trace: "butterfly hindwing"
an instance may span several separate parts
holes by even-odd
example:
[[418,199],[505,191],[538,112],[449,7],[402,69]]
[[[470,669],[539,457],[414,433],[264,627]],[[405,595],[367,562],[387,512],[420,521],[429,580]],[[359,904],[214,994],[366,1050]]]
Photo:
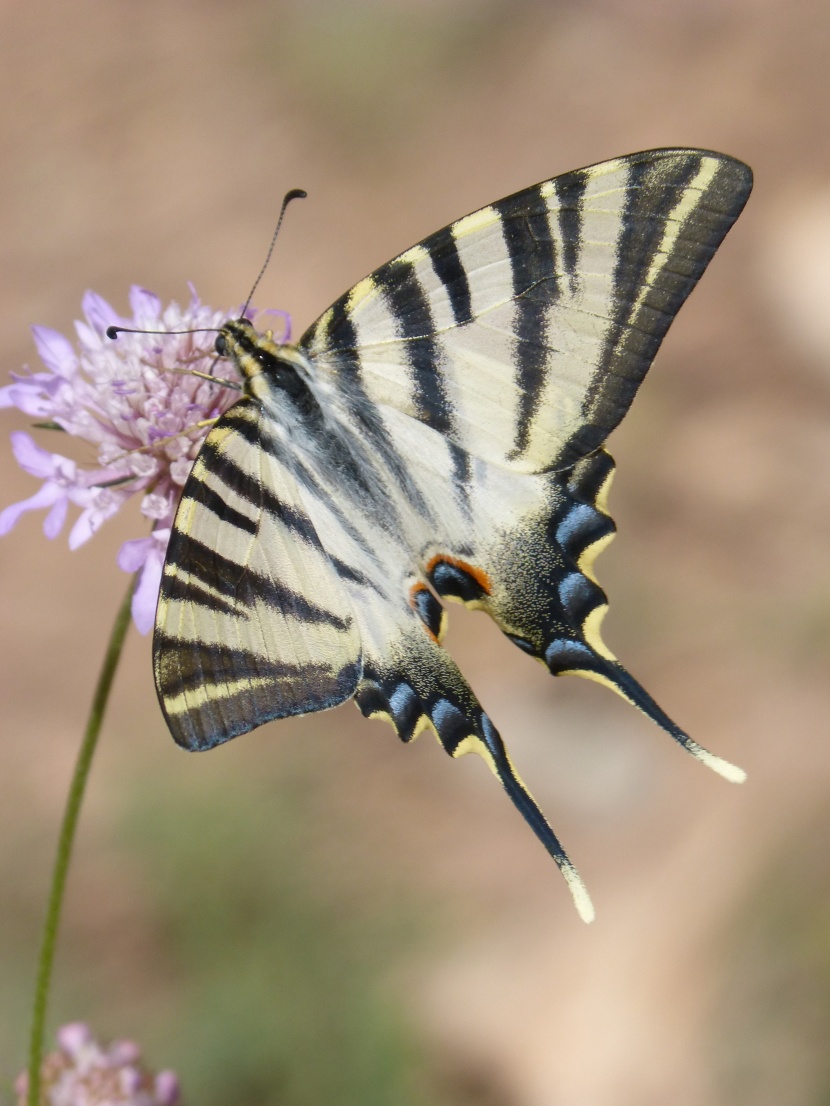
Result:
[[752,184],[748,167],[723,155],[694,150],[661,150],[632,155],[557,177],[492,204],[448,226],[375,271],[338,300],[300,340],[320,370],[332,376],[346,395],[357,392],[362,403],[393,407],[432,426],[474,456],[528,472],[567,467],[597,448],[623,417],[672,320],[742,208]]
[[294,478],[284,461],[274,430],[256,403],[243,398],[216,424],[206,439],[184,489],[170,541],[161,586],[154,642],[156,683],[162,707],[176,741],[189,748],[208,748],[272,719],[324,709],[352,696],[361,672],[360,640],[349,600],[305,510]]

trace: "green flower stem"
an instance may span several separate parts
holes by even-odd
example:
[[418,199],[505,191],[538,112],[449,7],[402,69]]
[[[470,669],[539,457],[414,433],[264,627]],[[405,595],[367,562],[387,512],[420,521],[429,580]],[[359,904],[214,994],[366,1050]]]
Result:
[[40,949],[31,1028],[28,1075],[28,1106],[40,1106],[41,1071],[46,1013],[62,905],[74,840],[89,773],[113,682],[130,622],[132,596],[135,584],[133,578],[116,617],[93,699],[84,737],[74,769],[60,831]]

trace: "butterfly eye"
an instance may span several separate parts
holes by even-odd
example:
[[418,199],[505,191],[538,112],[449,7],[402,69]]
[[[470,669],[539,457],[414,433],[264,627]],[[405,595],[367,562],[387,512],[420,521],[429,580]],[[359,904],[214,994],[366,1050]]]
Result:
[[227,354],[227,341],[225,335],[219,334],[215,341],[215,351],[221,358]]

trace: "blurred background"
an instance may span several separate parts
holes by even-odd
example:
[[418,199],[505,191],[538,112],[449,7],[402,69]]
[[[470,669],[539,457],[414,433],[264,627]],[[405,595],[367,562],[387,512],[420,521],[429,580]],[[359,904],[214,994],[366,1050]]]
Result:
[[[49,1022],[87,1019],[103,1037],[136,1037],[150,1064],[179,1071],[189,1106],[805,1106],[830,1102],[830,740],[830,8],[817,0],[431,0],[390,2],[161,0],[22,4],[0,4],[0,312],[4,373],[36,362],[29,323],[70,331],[88,287],[126,311],[131,282],[183,302],[189,279],[213,306],[239,304],[260,265],[284,191],[302,185],[311,198],[292,209],[256,302],[291,311],[298,334],[349,284],[442,224],[534,181],[623,153],[666,144],[711,147],[745,159],[756,171],[756,193],[675,325],[610,450],[619,464],[611,505],[620,535],[598,564],[611,604],[605,640],[672,716],[704,744],[749,770],[748,784],[734,788],[681,753],[668,738],[598,684],[549,678],[478,616],[452,606],[450,647],[587,881],[599,914],[593,927],[581,924],[555,868],[478,758],[452,763],[428,737],[404,749],[388,727],[364,721],[353,707],[265,728],[209,754],[186,756],[169,740],[152,688],[148,641],[132,631],[95,764],[71,877]],[[2,735],[0,743],[0,1102],[24,1063],[34,962],[59,817],[106,639],[127,580],[114,563],[121,542],[144,533],[138,510],[115,519],[77,553],[45,539],[33,514],[0,542]],[[16,468],[5,436],[26,418],[2,411],[2,506],[33,494],[36,482]]]

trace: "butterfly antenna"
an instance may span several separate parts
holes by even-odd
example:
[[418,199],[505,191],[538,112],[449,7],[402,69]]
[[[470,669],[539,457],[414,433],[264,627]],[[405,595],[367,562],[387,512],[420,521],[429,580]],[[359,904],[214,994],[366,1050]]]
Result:
[[129,333],[159,335],[185,335],[205,332],[218,333],[220,328],[199,328],[177,331],[148,330],[142,329],[129,328],[121,326],[112,325],[106,328],[106,336],[110,339],[115,341],[120,333]]
[[[269,264],[287,207],[292,200],[307,197],[307,193],[301,189],[292,189],[284,195],[277,223],[265,260],[240,313],[240,318],[244,318],[254,294]],[[206,332],[218,333],[220,328],[197,328],[180,331],[168,331],[144,330],[112,325],[106,328],[106,334],[109,339],[114,340],[122,333],[156,334],[163,335],[171,334],[178,335]]]
[[288,204],[295,199],[307,197],[307,193],[301,189],[291,189],[284,197],[277,223],[267,254],[266,258],[240,313],[240,318],[244,318],[254,294],[269,264]]

